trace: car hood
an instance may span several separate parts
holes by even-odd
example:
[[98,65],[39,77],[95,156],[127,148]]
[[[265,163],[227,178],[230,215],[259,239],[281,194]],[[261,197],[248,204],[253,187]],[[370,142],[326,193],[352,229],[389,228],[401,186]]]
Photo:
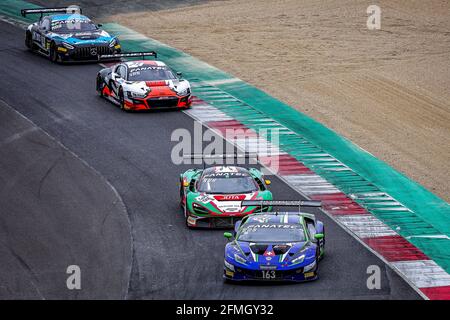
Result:
[[[281,243],[255,243],[240,241],[236,241],[227,245],[225,256],[227,260],[233,263],[255,269],[260,269],[297,268],[315,261],[315,249],[307,244],[309,242]],[[245,260],[245,264],[243,261],[237,260],[235,255],[237,255]]]
[[88,44],[102,44],[109,43],[113,38],[106,31],[100,30],[102,31],[88,32],[82,32],[62,34],[53,34],[54,38],[58,38],[62,41],[66,42],[73,45]]
[[169,96],[175,96],[178,94],[186,92],[186,89],[190,89],[190,85],[188,81],[184,80],[159,80],[155,81],[126,81],[124,89],[128,91],[132,91],[138,93],[144,93],[148,92],[150,97]]
[[243,213],[247,207],[241,207],[241,200],[255,200],[259,199],[259,191],[255,191],[255,192],[243,194],[211,194],[201,193],[196,196],[193,201],[203,206],[209,210],[213,212],[224,213],[237,213],[235,214]]

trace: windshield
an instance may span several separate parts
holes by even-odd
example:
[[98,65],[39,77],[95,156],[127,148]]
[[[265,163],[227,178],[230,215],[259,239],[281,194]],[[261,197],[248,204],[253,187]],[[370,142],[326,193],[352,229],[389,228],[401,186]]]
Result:
[[89,20],[77,19],[72,19],[70,20],[64,20],[52,21],[51,28],[51,30],[55,32],[56,33],[68,33],[89,32],[96,31],[98,30],[97,26],[90,21]]
[[267,223],[269,224],[251,224],[244,226],[238,236],[238,241],[255,242],[263,242],[267,243],[278,242],[298,242],[305,241],[305,236],[304,231],[301,225],[279,224]]
[[128,79],[130,81],[151,81],[168,80],[172,80],[176,79],[172,71],[166,67],[156,66],[141,66],[143,67],[134,68],[130,69]]
[[235,173],[234,174],[226,173],[214,173],[203,176],[199,183],[198,188],[198,192],[203,192],[217,194],[225,194],[248,193],[253,192],[258,190],[257,184],[251,176],[243,174],[239,174]]

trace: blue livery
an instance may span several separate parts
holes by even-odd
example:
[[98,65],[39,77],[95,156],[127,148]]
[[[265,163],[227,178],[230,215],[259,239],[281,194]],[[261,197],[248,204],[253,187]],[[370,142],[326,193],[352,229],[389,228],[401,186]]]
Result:
[[[77,12],[69,12],[69,8],[46,8],[44,9],[26,9],[22,10],[22,15],[33,14],[41,14],[40,20],[32,24],[27,29],[25,43],[27,47],[33,51],[40,53],[48,57],[54,62],[63,62],[73,60],[89,60],[98,61],[102,55],[120,54],[121,50],[121,46],[117,37],[112,36],[95,24],[87,17]],[[50,13],[51,15],[44,16],[45,13]]]
[[289,281],[300,282],[314,280],[318,278],[318,264],[324,253],[325,236],[323,223],[315,219],[314,215],[300,212],[295,213],[289,212],[272,212],[253,214],[245,217],[235,225],[235,237],[230,233],[223,234],[232,241],[225,246],[224,267],[224,279],[231,281],[255,280],[268,281]]

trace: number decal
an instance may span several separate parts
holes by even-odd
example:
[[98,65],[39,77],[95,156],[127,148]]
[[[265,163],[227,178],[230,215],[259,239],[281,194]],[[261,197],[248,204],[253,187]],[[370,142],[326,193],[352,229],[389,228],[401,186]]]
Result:
[[34,31],[32,34],[32,39],[36,41],[37,42],[41,42],[41,37],[39,33]]
[[262,271],[263,279],[273,279],[277,276],[276,275],[275,271],[271,270],[264,270]]

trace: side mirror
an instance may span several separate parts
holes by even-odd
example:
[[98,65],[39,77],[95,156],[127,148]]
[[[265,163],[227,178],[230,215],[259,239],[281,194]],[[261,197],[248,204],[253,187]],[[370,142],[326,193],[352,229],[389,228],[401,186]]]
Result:
[[271,181],[267,179],[266,178],[265,183],[266,185],[270,185],[271,183]]
[[224,237],[228,239],[229,240],[231,240],[233,237],[232,233],[228,232],[225,232],[224,235]]
[[97,27],[102,27],[104,25],[101,24],[97,24]]
[[178,77],[179,78],[183,77],[182,76],[182,72],[177,72],[176,74]]
[[184,181],[183,184],[184,187],[188,187],[190,183],[188,181]]
[[319,240],[324,238],[324,234],[320,233],[316,233],[314,236],[315,239]]

